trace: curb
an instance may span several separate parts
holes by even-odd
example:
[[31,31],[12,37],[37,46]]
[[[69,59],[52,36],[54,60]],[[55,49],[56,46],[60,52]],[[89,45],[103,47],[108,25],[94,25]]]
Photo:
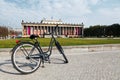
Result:
[[74,46],[66,46],[68,47],[64,46],[62,47],[65,49],[70,49],[79,48],[80,51],[95,52],[96,51],[107,51],[120,50],[120,44],[104,44],[100,45],[88,45]]
[[[101,45],[86,45],[72,46],[63,46],[63,49],[72,49],[76,48],[82,51],[86,51],[90,52],[97,51],[109,51],[116,50],[120,50],[120,44],[103,44]],[[0,53],[3,52],[11,52],[9,51],[13,48],[0,48]],[[47,49],[49,47],[43,47],[43,49]],[[54,46],[53,49],[56,49]]]

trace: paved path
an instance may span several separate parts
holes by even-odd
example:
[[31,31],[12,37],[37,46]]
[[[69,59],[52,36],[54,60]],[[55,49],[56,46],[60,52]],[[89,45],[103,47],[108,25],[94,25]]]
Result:
[[56,50],[55,50],[53,54],[53,56],[51,56],[51,64],[46,63],[45,66],[45,68],[41,68],[41,67],[35,72],[31,74],[25,75],[23,75],[16,71],[13,67],[11,63],[11,55],[7,52],[1,52],[0,55],[0,80],[120,80],[120,50],[104,51],[87,52],[83,51],[81,53],[81,50],[77,48],[72,48],[74,49],[65,49],[65,52],[69,60],[69,63],[67,64],[62,64],[63,62],[59,59],[62,59],[61,54],[60,56]]

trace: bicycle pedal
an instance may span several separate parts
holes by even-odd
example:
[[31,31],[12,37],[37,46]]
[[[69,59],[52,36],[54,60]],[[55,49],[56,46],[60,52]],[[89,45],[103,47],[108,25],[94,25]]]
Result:
[[45,61],[49,61],[49,59],[45,58]]

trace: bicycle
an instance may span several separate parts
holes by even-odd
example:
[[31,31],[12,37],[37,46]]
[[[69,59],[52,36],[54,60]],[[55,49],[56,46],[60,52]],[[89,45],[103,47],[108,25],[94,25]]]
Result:
[[68,63],[68,60],[65,54],[64,55],[64,51],[62,47],[59,42],[58,42],[54,36],[54,32],[56,31],[56,28],[58,28],[58,25],[56,25],[56,26],[53,31],[53,32],[52,32],[48,34],[43,34],[46,35],[51,35],[51,39],[50,41],[48,50],[44,52],[41,47],[40,45],[40,41],[39,43],[37,39],[39,37],[35,35],[31,35],[30,38],[33,42],[19,41],[15,42],[18,44],[11,50],[12,54],[11,58],[13,66],[16,70],[24,74],[27,74],[35,72],[40,66],[42,62],[42,67],[44,67],[44,62],[47,61],[50,63],[50,56],[52,53],[52,51],[54,43],[55,43],[55,45],[60,53],[60,55],[61,53],[64,59],[64,63]]

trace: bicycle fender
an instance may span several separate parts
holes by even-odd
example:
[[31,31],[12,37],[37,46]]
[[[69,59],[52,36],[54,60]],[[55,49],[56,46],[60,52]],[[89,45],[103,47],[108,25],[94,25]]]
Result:
[[11,49],[9,53],[13,53],[17,46],[23,42],[19,41],[16,41],[16,45]]
[[22,42],[24,41],[19,41],[10,51],[10,53],[13,53],[17,46],[18,47],[20,45],[25,43],[27,41]]

